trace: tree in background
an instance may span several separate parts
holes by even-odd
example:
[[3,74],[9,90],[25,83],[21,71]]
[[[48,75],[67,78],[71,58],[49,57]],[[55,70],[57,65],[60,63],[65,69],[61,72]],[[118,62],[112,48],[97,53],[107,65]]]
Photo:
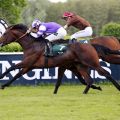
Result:
[[23,9],[26,5],[26,0],[0,0],[0,18],[3,18],[4,19],[11,24],[17,23],[17,22],[21,21],[21,14]]
[[103,26],[101,34],[103,37],[103,35],[108,36],[112,36],[117,37],[120,41],[120,24],[116,23],[111,23],[113,22],[109,23]]
[[47,15],[48,13],[49,15],[49,11],[47,14],[46,10],[47,8],[50,4],[51,3],[47,0],[28,0],[28,2],[27,6],[24,10],[22,15],[23,21],[25,24],[30,25],[31,25],[32,21],[36,18],[41,19],[39,20],[44,21]]
[[120,23],[120,0],[108,0],[109,2],[109,7],[110,5],[109,9],[108,13],[109,11],[108,18],[108,22],[113,22]]
[[[50,20],[48,21],[54,20],[59,23],[63,25],[65,21],[61,20],[60,15],[62,15],[64,11],[70,11],[74,12],[83,17],[91,23],[93,27],[95,35],[99,35],[103,26],[107,23],[111,21],[115,22],[119,22],[120,20],[120,8],[119,6],[120,0],[105,0],[107,1],[101,0],[82,0],[84,1],[78,0],[68,0],[68,2],[59,4],[61,3],[52,4],[47,10],[47,14],[46,21]],[[74,33],[76,31],[75,29],[71,29],[69,33]],[[51,12],[48,12],[49,11]]]
[[[10,23],[12,24],[16,23],[21,22],[27,25],[31,25],[31,23],[35,18],[39,18],[42,21],[54,21],[64,26],[65,25],[65,21],[61,19],[61,15],[62,15],[64,11],[69,11],[74,12],[83,17],[91,23],[93,27],[95,34],[99,35],[103,26],[108,23],[111,22],[120,22],[120,9],[119,4],[120,6],[120,0],[66,0],[69,2],[63,3],[51,3],[47,0],[0,0],[0,18],[2,18],[6,20]],[[75,32],[77,30],[71,27],[72,28],[68,30],[70,34]]]

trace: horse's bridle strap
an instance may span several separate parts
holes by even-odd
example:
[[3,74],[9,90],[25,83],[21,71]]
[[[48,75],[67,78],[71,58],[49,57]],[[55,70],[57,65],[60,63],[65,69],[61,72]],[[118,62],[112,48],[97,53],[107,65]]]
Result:
[[13,36],[15,36],[16,40],[14,42],[18,41],[19,40],[28,34],[28,32],[25,33],[21,36],[18,38],[16,38],[17,37],[13,34],[15,33],[12,33]]
[[27,32],[21,36],[17,39],[14,41],[17,41],[21,39],[22,38],[27,35]]

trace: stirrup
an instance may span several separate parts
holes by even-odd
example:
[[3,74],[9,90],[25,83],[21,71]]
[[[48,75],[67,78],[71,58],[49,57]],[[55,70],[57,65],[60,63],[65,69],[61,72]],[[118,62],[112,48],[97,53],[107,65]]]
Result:
[[77,41],[78,40],[74,38],[69,40],[69,44],[76,43]]

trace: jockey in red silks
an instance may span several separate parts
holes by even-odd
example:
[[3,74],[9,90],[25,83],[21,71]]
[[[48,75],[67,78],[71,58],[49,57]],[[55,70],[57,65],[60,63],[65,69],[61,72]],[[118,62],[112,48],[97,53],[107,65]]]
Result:
[[63,27],[66,29],[71,26],[72,26],[80,30],[80,31],[77,32],[72,35],[71,36],[71,40],[76,40],[78,38],[83,37],[87,37],[92,36],[93,32],[93,30],[90,23],[88,21],[76,14],[71,12],[64,12],[62,17],[65,21],[66,19],[66,25]]
[[45,38],[48,42],[47,41],[47,45],[49,49],[49,55],[52,55],[51,44],[52,41],[55,41],[59,39],[63,39],[65,35],[66,36],[67,35],[67,31],[59,24],[54,22],[48,22],[44,23],[46,22],[41,22],[40,20],[36,19],[32,22],[32,28],[38,29],[37,30],[37,32],[35,33],[31,33],[32,36],[36,38],[40,37],[41,36],[45,37]]

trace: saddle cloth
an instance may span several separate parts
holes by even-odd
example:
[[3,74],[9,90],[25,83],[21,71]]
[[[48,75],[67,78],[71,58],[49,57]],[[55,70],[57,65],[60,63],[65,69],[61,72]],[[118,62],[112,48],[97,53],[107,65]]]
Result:
[[54,55],[58,55],[62,54],[66,51],[68,47],[67,48],[67,44],[54,44],[52,47],[53,56]]

